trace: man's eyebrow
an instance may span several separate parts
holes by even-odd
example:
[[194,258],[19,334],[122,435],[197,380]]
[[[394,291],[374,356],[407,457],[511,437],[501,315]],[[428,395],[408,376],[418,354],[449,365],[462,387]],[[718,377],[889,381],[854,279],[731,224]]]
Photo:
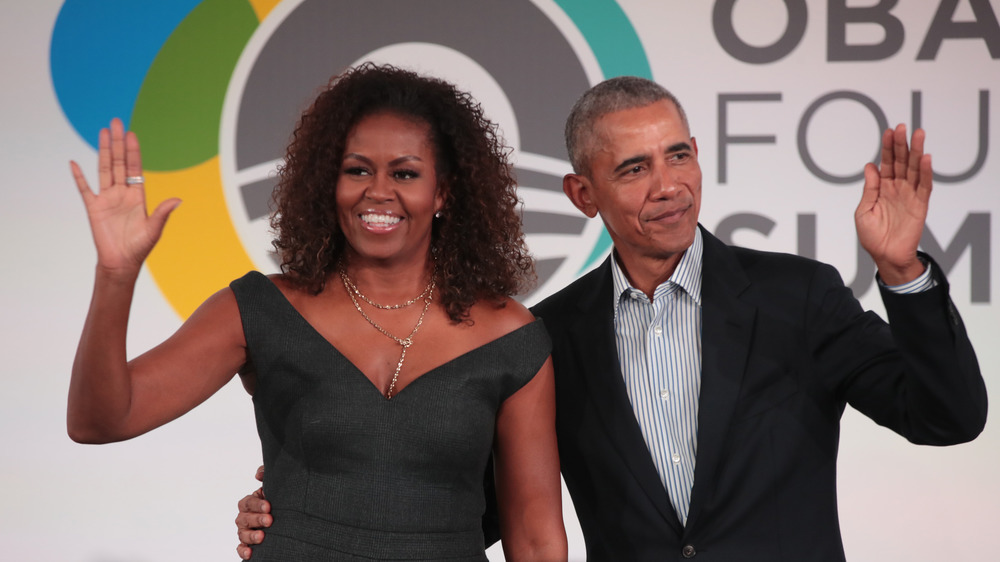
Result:
[[665,153],[670,153],[686,151],[691,151],[692,147],[690,143],[682,141],[668,147],[665,151]]
[[650,157],[647,155],[639,155],[632,157],[625,160],[616,167],[612,172],[616,173],[628,167],[648,161]]

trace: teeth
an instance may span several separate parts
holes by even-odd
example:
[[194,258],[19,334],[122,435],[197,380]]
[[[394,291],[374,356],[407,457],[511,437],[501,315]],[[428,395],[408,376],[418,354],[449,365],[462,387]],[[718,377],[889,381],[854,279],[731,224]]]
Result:
[[379,214],[362,214],[361,219],[366,223],[378,225],[393,225],[398,223],[402,220],[401,217],[391,215]]

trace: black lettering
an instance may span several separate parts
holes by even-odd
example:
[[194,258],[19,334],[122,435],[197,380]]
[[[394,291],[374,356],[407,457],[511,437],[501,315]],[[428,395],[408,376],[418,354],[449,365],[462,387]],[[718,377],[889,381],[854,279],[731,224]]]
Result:
[[[905,32],[902,22],[890,13],[899,0],[880,0],[875,6],[847,7],[847,0],[829,0],[828,4],[827,55],[828,61],[872,61],[886,59],[897,53],[903,45]],[[880,43],[872,44],[852,45],[847,43],[846,36],[847,26],[853,23],[866,23],[879,25],[885,32],[885,37]]]
[[1000,24],[995,13],[988,0],[968,0],[976,20],[969,22],[957,22],[953,19],[959,0],[943,0],[937,10],[917,56],[916,60],[935,60],[942,44],[945,39],[983,39],[992,59],[1000,58]]
[[991,286],[991,215],[987,213],[969,213],[947,247],[943,248],[926,224],[922,235],[921,246],[927,253],[932,255],[947,275],[952,270],[964,252],[969,248],[971,273],[970,294],[973,303],[989,303]]
[[783,0],[788,14],[788,24],[782,36],[773,44],[762,47],[752,46],[743,41],[736,33],[732,17],[736,0],[717,0],[713,8],[713,27],[718,43],[733,58],[751,64],[765,64],[774,62],[790,54],[801,41],[805,33],[808,16],[805,0]]
[[813,259],[817,259],[817,219],[815,214],[798,214],[797,219],[797,255]]
[[728,135],[728,106],[730,102],[781,101],[781,93],[763,93],[757,94],[751,93],[718,94],[718,183],[723,184],[727,183],[727,148],[729,144],[773,144],[777,141],[775,135],[762,135],[756,136],[742,135]]
[[806,141],[809,123],[815,112],[828,102],[842,99],[856,101],[868,109],[876,119],[878,130],[874,161],[879,158],[881,146],[881,135],[888,127],[888,122],[884,113],[874,100],[858,92],[848,91],[835,91],[820,97],[807,108],[800,121],[797,134],[797,143],[800,156],[806,168],[815,176],[830,183],[841,184],[853,183],[863,180],[864,176],[863,166],[857,173],[847,176],[838,176],[829,173],[820,168],[810,154]]
[[855,236],[856,244],[856,273],[855,277],[848,285],[856,299],[861,299],[870,289],[874,281],[876,270],[875,262],[870,255],[862,246],[859,240]]
[[733,233],[738,230],[746,229],[755,231],[760,233],[767,237],[776,225],[775,221],[763,215],[752,213],[738,213],[726,217],[721,220],[713,232],[723,242],[730,245],[734,244],[733,237]]
[[[988,90],[979,90],[978,151],[974,162],[968,170],[955,174],[945,174],[938,170],[934,170],[934,180],[944,183],[959,183],[970,179],[982,169],[987,157],[989,145],[989,123],[990,103]],[[922,119],[922,93],[914,90],[911,94],[912,110],[912,121],[914,129],[921,127]]]

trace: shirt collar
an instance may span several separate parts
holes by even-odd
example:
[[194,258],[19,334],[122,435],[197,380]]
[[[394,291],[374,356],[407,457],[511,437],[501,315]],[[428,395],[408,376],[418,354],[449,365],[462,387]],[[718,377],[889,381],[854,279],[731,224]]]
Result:
[[[668,291],[672,284],[678,286],[688,294],[697,305],[701,306],[702,271],[703,265],[703,241],[700,228],[696,228],[694,240],[690,247],[683,254],[676,268],[670,278],[659,286],[654,293],[654,298]],[[612,256],[612,271],[616,316],[620,300],[633,291],[640,291],[632,286],[616,258]]]

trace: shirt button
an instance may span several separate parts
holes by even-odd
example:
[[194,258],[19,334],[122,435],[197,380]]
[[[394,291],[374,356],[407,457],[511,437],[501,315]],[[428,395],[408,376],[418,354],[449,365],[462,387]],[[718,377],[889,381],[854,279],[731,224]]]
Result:
[[656,326],[653,331],[656,336],[662,336],[663,328],[660,326]]
[[631,292],[630,294],[630,298],[632,298],[634,300],[639,300],[640,298],[640,296],[638,292]]
[[681,456],[680,454],[675,452],[671,455],[671,459],[674,464],[679,464],[681,460]]
[[660,396],[663,401],[664,399],[664,401],[669,399],[669,391],[666,389],[662,389],[659,393]]
[[682,549],[682,556],[685,558],[692,558],[696,556],[696,551],[693,545],[687,544]]

